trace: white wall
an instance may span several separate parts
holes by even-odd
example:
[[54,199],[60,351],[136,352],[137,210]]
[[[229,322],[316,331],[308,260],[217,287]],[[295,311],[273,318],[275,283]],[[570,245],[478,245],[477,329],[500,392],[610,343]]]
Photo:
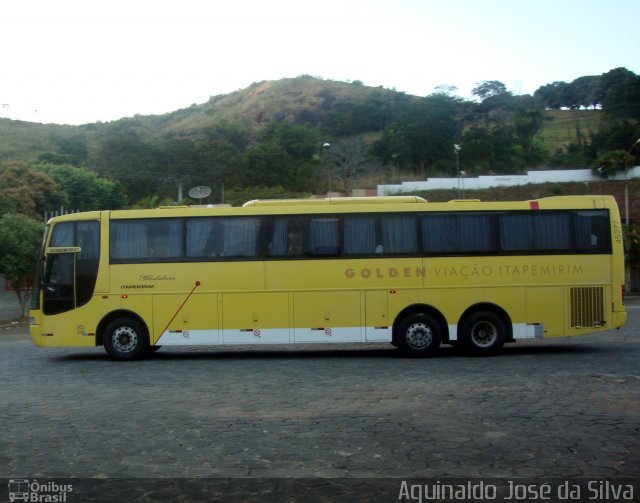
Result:
[[[377,185],[377,195],[382,196],[402,192],[410,192],[420,190],[449,189],[462,189],[466,190],[477,189],[483,189],[502,186],[511,186],[552,182],[578,182],[603,181],[601,177],[595,175],[591,169],[574,169],[570,170],[552,170],[528,171],[526,175],[503,175],[468,177],[461,177],[458,181],[456,177],[444,178],[433,178],[422,181],[403,182],[399,184]],[[628,170],[627,175],[629,179],[640,178],[640,165]],[[609,177],[609,180],[624,180],[626,175],[622,172],[614,177]]]

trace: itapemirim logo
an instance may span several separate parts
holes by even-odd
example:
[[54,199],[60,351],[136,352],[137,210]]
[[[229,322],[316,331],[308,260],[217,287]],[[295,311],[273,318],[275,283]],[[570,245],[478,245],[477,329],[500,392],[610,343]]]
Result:
[[67,502],[67,494],[73,491],[72,484],[60,484],[53,481],[48,481],[45,483],[39,483],[36,479],[32,480],[26,479],[10,479],[8,482],[9,500],[11,503],[15,502],[44,503],[63,503]]

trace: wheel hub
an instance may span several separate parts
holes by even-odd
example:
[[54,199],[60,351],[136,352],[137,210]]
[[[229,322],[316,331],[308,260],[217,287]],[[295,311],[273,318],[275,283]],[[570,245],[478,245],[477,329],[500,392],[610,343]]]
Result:
[[138,341],[138,335],[132,328],[128,327],[119,327],[113,334],[112,338],[114,347],[119,351],[124,353],[132,351],[137,345]]
[[428,347],[432,340],[433,336],[430,327],[423,323],[415,323],[408,328],[406,338],[407,342],[412,348],[420,350]]
[[482,347],[486,347],[490,346],[496,342],[497,336],[497,328],[493,324],[486,322],[478,322],[473,328],[471,334],[474,342],[477,346]]

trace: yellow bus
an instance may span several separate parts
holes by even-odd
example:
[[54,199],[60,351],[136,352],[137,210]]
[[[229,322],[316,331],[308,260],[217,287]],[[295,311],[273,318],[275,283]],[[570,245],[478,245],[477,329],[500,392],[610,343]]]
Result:
[[139,359],[162,346],[205,345],[389,342],[411,356],[431,356],[443,342],[480,354],[497,352],[505,343],[523,339],[576,335],[622,327],[625,322],[623,241],[618,208],[611,196],[552,197],[520,202],[484,202],[470,200],[430,203],[417,196],[372,198],[338,198],[315,200],[250,201],[241,207],[192,208],[182,207],[78,213],[52,218],[47,225],[30,315],[32,341],[39,346],[103,346],[114,359]]

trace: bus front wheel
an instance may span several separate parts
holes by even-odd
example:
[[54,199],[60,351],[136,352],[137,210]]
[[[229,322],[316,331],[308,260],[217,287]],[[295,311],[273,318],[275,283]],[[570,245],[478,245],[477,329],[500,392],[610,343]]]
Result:
[[507,337],[507,327],[504,321],[499,316],[492,312],[488,311],[480,311],[470,315],[463,323],[461,329],[460,337],[463,347],[469,351],[476,354],[491,354],[496,352],[501,349],[505,342]]
[[118,318],[110,322],[105,329],[103,337],[103,345],[108,354],[115,359],[120,360],[133,360],[143,357],[148,350],[149,345],[146,331],[141,323],[133,319],[127,318]]
[[440,326],[434,318],[426,314],[416,313],[408,316],[398,325],[397,340],[398,346],[406,355],[423,357],[432,356],[439,348],[441,341],[441,331]]

